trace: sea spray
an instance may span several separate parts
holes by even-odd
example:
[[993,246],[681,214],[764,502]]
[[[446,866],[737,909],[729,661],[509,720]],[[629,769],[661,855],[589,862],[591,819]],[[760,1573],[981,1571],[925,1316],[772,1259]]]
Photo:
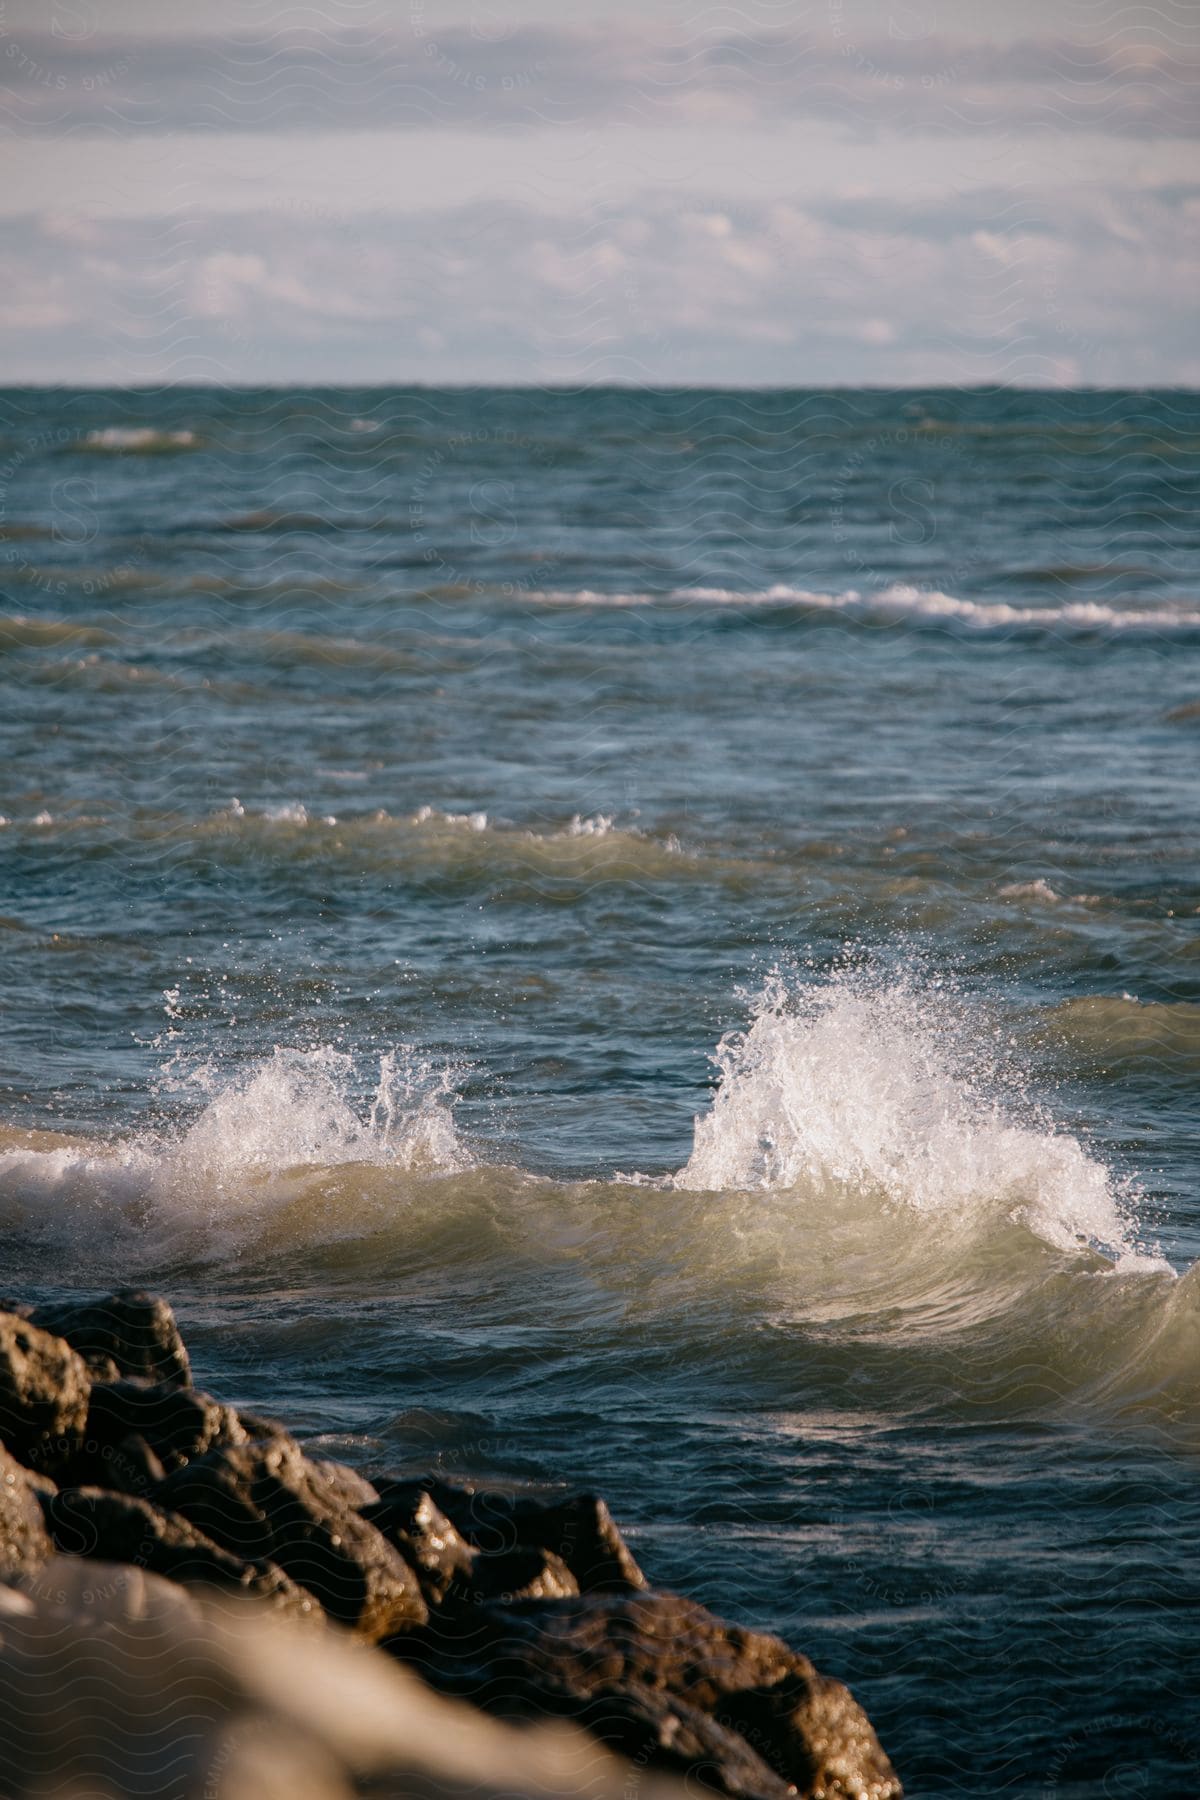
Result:
[[[425,1178],[465,1172],[473,1163],[452,1119],[458,1071],[403,1045],[381,1054],[369,1099],[359,1058],[329,1046],[301,1049],[277,1046],[271,1055],[230,1076],[208,1057],[185,1064],[177,1051],[164,1065],[164,1086],[203,1101],[188,1123],[141,1132],[118,1142],[63,1138],[42,1133],[11,1134],[0,1146],[0,1225],[74,1247],[123,1239],[123,1252],[150,1261],[163,1252],[205,1255],[269,1236],[283,1218],[320,1190],[327,1171],[364,1167]],[[341,1222],[321,1207],[321,1222],[307,1220],[314,1242],[344,1230],[352,1234],[377,1228],[380,1191],[374,1188],[366,1211],[350,1207]]]
[[749,1030],[727,1033],[712,1056],[721,1078],[710,1110],[696,1119],[692,1155],[674,1179],[677,1187],[700,1190],[769,1190],[787,1193],[818,1222],[821,1206],[849,1198],[881,1208],[903,1208],[957,1226],[999,1217],[1017,1221],[1055,1248],[1090,1247],[1129,1267],[1140,1258],[1131,1239],[1129,1200],[1106,1169],[1015,1086],[967,1008],[953,999],[947,983],[847,967],[825,983],[774,974],[755,1002]]

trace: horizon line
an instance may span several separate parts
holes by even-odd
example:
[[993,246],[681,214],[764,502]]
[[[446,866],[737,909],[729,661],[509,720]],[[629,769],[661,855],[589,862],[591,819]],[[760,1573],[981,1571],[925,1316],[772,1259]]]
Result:
[[1200,393],[1200,383],[1055,383],[988,381],[965,383],[925,382],[870,383],[866,382],[803,383],[727,382],[638,382],[420,381],[416,380],[226,381],[198,378],[184,381],[134,382],[87,380],[0,381],[0,394],[62,391],[148,393],[195,390],[221,392],[343,391],[349,389],[380,392],[428,391],[441,392],[585,393],[590,392],[657,393],[682,392],[774,393],[919,393],[924,392],[957,393],[1001,392],[1049,394],[1104,393]]

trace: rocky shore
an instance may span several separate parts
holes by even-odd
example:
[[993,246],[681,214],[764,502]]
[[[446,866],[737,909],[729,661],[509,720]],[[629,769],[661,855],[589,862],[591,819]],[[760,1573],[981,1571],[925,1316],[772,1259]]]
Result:
[[0,1788],[11,1796],[78,1793],[237,1800],[336,1800],[356,1794],[660,1795],[679,1782],[746,1800],[896,1800],[902,1790],[870,1723],[847,1689],[777,1638],[724,1623],[697,1603],[650,1587],[602,1499],[587,1494],[488,1487],[355,1469],[307,1454],[278,1422],[223,1404],[191,1386],[190,1360],[168,1305],[128,1289],[93,1301],[33,1308],[9,1301],[0,1315]]

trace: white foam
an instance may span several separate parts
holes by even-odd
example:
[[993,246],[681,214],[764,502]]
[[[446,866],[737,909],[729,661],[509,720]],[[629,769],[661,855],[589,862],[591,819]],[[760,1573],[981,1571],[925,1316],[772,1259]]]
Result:
[[[232,1078],[204,1062],[180,1072],[169,1064],[164,1085],[205,1099],[189,1126],[172,1133],[145,1132],[124,1143],[14,1144],[0,1151],[0,1217],[39,1233],[83,1243],[129,1234],[152,1255],[166,1235],[193,1240],[200,1228],[214,1253],[270,1226],[271,1218],[331,1171],[354,1165],[432,1176],[463,1172],[473,1165],[453,1122],[453,1072],[402,1046],[380,1056],[373,1094],[362,1101],[357,1059],[340,1050],[276,1047],[271,1056]],[[168,1018],[179,1017],[178,989],[166,993]],[[337,1236],[340,1222],[333,1215],[326,1225]]]
[[1036,900],[1049,904],[1057,904],[1061,898],[1042,877],[1030,881],[1009,883],[999,889],[1001,897]]
[[412,816],[411,823],[418,825],[429,824],[464,828],[477,833],[487,831],[489,822],[487,813],[483,811],[475,811],[468,813],[456,813],[443,811],[425,803]]
[[113,452],[193,448],[198,442],[197,434],[191,429],[161,430],[150,427],[110,426],[88,432],[84,441],[90,449]]
[[749,1031],[727,1034],[714,1054],[721,1081],[709,1111],[696,1119],[692,1156],[675,1177],[675,1186],[695,1190],[755,1190],[785,1193],[819,1220],[823,1206],[847,1199],[881,1210],[902,1209],[968,1232],[997,1218],[1017,1221],[1056,1249],[1093,1246],[1123,1266],[1165,1267],[1161,1259],[1141,1257],[1132,1242],[1130,1224],[1109,1172],[1073,1137],[1030,1109],[1020,1118],[1016,1095],[994,1092],[998,1079],[982,1052],[972,1064],[968,1037],[939,992],[847,974],[830,982],[791,989],[781,976],[773,978],[760,998]]
[[750,608],[787,605],[817,612],[839,613],[865,621],[958,627],[980,632],[1032,630],[1049,634],[1139,634],[1200,630],[1200,611],[1193,606],[1139,608],[1084,601],[1052,606],[1029,606],[968,600],[907,584],[894,584],[868,594],[852,588],[836,595],[780,583],[764,589],[744,591],[717,587],[677,588],[666,594],[580,590],[550,590],[525,594],[524,598],[549,604],[623,608],[694,604]]

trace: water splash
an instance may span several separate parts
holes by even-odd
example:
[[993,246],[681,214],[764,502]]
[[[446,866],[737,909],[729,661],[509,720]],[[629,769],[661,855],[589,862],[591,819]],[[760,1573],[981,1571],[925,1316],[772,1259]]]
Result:
[[[334,1048],[276,1048],[270,1057],[231,1077],[210,1061],[174,1055],[164,1064],[162,1088],[201,1099],[190,1123],[117,1142],[57,1138],[45,1133],[5,1133],[0,1145],[0,1226],[79,1248],[94,1243],[152,1258],[165,1249],[215,1254],[265,1236],[294,1216],[288,1234],[315,1242],[377,1229],[404,1198],[394,1180],[367,1186],[362,1204],[328,1205],[328,1178],[352,1168],[427,1179],[467,1172],[474,1163],[455,1126],[456,1072],[404,1045],[382,1054],[368,1099],[358,1058]],[[166,997],[169,1016],[178,1016],[175,990]]]
[[183,1175],[210,1181],[251,1171],[271,1171],[361,1163],[445,1173],[468,1166],[469,1160],[458,1138],[451,1109],[455,1097],[450,1070],[438,1067],[407,1046],[381,1055],[377,1081],[368,1109],[362,1110],[352,1100],[358,1073],[353,1055],[328,1047],[309,1050],[276,1047],[271,1057],[218,1089],[193,1124],[165,1150],[165,1161]]
[[1121,1266],[1165,1267],[1158,1256],[1145,1256],[1134,1244],[1130,1202],[1108,1170],[1015,1087],[976,1020],[964,1020],[944,982],[922,987],[911,979],[886,979],[873,971],[847,970],[825,983],[795,983],[776,973],[757,999],[749,1030],[726,1034],[713,1056],[721,1078],[711,1109],[696,1120],[692,1155],[674,1179],[679,1189],[786,1191],[818,1221],[822,1207],[845,1203],[921,1215],[955,1231],[1000,1219],[1018,1222],[1055,1249],[1091,1247]]

